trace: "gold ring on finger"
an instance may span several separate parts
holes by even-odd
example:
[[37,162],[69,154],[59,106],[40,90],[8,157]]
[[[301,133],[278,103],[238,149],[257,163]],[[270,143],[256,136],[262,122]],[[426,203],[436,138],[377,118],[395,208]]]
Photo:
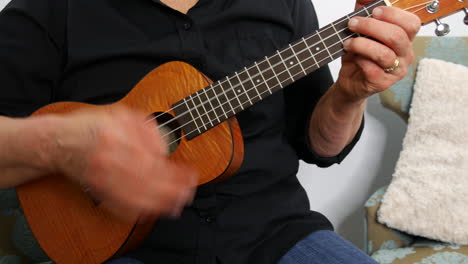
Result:
[[384,71],[388,73],[392,72],[398,68],[400,63],[400,61],[398,57],[396,57],[393,65],[389,67],[383,69]]

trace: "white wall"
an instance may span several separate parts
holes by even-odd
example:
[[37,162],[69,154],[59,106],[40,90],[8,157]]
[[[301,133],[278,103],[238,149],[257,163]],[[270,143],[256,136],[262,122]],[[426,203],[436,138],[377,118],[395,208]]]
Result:
[[[309,194],[312,209],[322,212],[332,221],[339,233],[340,233],[358,246],[363,246],[363,225],[362,218],[363,212],[362,207],[367,197],[378,187],[389,183],[394,166],[401,148],[401,144],[406,128],[405,124],[394,114],[382,108],[377,97],[373,97],[369,101],[366,117],[366,126],[361,140],[353,151],[341,165],[336,165],[326,169],[320,169],[310,165],[302,164],[300,170],[299,177]],[[337,11],[337,3],[330,4],[330,0],[313,0],[322,26],[331,22],[352,11],[354,6],[354,0],[338,0],[342,7]],[[450,23],[452,30],[451,36],[468,36],[468,28],[462,24],[463,12],[444,20]],[[420,35],[433,35],[434,25],[429,25],[421,30]],[[339,60],[331,63],[332,74],[336,77],[340,66]],[[1,9],[9,0],[0,0]]]
[[[325,169],[321,169],[303,163],[300,169],[299,178],[308,192],[312,209],[322,212],[331,220],[338,232],[358,246],[362,248],[364,239],[363,234],[363,206],[368,196],[379,187],[389,183],[400,151],[403,137],[406,130],[406,125],[397,115],[381,107],[378,96],[373,96],[369,101],[366,114],[366,126],[360,141],[352,152],[342,164]],[[328,24],[353,10],[355,0],[340,0],[335,4],[330,4],[330,0],[312,0],[316,8],[321,26]],[[442,20],[442,21],[450,24],[452,31],[448,36],[468,36],[468,27],[462,24],[464,13],[460,12]],[[435,23],[431,23],[422,28],[419,35],[434,36]],[[340,66],[340,61],[336,60],[330,64],[334,76],[336,79]],[[337,6],[338,2],[343,7],[338,10]]]

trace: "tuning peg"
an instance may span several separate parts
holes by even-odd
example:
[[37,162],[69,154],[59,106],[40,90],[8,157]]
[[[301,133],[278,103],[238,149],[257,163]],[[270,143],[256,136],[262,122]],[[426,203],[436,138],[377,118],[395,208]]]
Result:
[[426,7],[427,12],[428,12],[432,14],[438,12],[440,8],[439,1],[440,0],[433,0],[435,1],[431,1],[427,2]]
[[437,25],[435,32],[437,36],[443,36],[447,35],[450,31],[450,29],[449,25],[445,23],[440,23],[442,22],[438,19],[436,19],[435,22]]
[[463,21],[465,25],[468,25],[468,8],[465,8],[463,9],[466,15],[465,16]]

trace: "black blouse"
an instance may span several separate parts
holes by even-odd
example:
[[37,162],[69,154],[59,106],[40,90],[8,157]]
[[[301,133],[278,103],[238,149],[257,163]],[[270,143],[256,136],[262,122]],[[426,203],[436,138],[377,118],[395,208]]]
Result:
[[[314,9],[309,0],[202,0],[185,16],[156,0],[14,0],[0,14],[0,113],[10,116],[27,116],[40,107],[56,101],[79,101],[96,104],[110,103],[120,99],[147,73],[162,63],[175,60],[184,61],[199,69],[214,81],[238,70],[317,29],[318,25]],[[296,176],[300,159],[324,167],[341,162],[360,137],[362,126],[354,140],[343,152],[333,158],[321,158],[310,149],[307,134],[308,122],[315,103],[333,82],[328,68],[324,67],[238,114],[245,145],[245,155],[241,168],[234,176],[218,184],[207,184],[199,187],[193,204],[185,209],[180,219],[159,219],[144,243],[136,250],[127,254],[148,263],[194,263],[205,264],[274,263],[298,241],[313,231],[332,228],[330,222],[321,214],[310,210],[307,196]]]

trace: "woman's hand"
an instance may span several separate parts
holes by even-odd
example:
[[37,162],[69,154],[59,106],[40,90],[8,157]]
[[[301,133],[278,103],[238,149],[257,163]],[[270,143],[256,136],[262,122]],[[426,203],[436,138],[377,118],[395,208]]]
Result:
[[[419,30],[421,23],[418,17],[413,14],[394,7],[381,6],[374,9],[371,17],[356,17],[351,19],[349,23],[350,30],[371,38],[358,37],[346,40],[344,44],[344,49],[349,53],[342,57],[342,67],[336,84],[338,89],[345,94],[348,99],[352,101],[362,100],[376,93],[383,91],[402,79],[406,75],[407,67],[412,63],[414,56],[412,45],[412,41]],[[373,1],[371,0],[358,0],[355,8],[360,8],[364,5]],[[397,60],[399,65],[395,70],[386,72],[384,69],[394,66]]]
[[178,216],[186,204],[191,203],[197,183],[197,176],[195,172],[181,165],[170,161],[167,156],[167,145],[161,138],[155,122],[146,123],[144,114],[121,107],[113,109],[112,113],[101,111],[78,111],[64,116],[56,137],[57,152],[54,159],[56,170],[77,183],[82,185],[84,190],[88,193],[103,206],[109,209],[115,214],[123,218],[132,218],[138,215],[149,215],[147,214]]

